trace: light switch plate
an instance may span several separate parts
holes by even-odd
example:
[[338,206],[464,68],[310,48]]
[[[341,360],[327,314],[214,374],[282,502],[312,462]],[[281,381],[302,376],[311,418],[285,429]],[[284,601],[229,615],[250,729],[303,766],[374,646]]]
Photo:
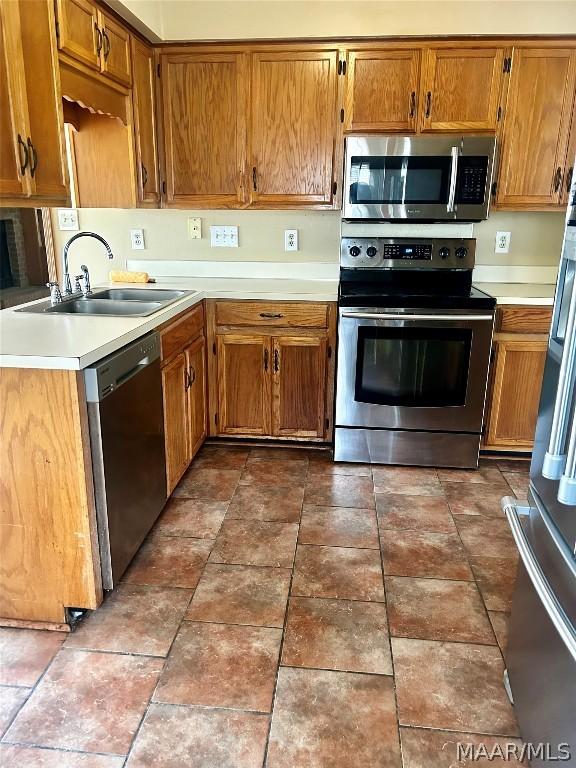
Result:
[[298,230],[285,230],[284,234],[285,246],[285,251],[298,251]]
[[211,247],[238,247],[238,226],[211,226],[210,229]]
[[497,231],[495,238],[495,253],[508,253],[510,246],[511,232],[501,231]]
[[131,240],[131,244],[132,250],[144,250],[145,246],[144,233],[142,229],[134,229],[130,231]]
[[201,218],[189,217],[188,220],[188,233],[189,239],[201,239],[202,236],[201,231]]
[[79,230],[78,210],[74,208],[63,208],[58,210],[58,227],[60,231],[75,231]]

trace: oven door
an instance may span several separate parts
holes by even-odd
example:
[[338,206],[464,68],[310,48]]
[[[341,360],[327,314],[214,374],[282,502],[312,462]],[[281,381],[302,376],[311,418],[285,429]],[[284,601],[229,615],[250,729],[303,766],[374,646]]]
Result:
[[469,313],[445,311],[411,310],[409,314],[393,310],[340,307],[336,410],[336,426],[481,433],[494,315],[490,312]]

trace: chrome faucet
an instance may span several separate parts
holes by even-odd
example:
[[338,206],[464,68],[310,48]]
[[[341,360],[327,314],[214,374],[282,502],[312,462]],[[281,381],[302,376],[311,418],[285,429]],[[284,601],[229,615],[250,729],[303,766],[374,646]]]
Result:
[[50,290],[50,300],[52,306],[58,304],[62,302],[62,297],[60,289],[58,283],[54,281],[51,281],[45,284]]
[[[65,245],[63,251],[63,290],[66,295],[70,295],[73,293],[72,288],[68,265],[68,252],[71,245],[74,241],[82,237],[90,237],[99,241],[105,246],[109,260],[113,258],[113,253],[107,241],[101,236],[96,233],[87,231],[82,231],[72,236]],[[87,269],[81,268],[83,272],[87,284],[84,289],[90,291],[90,284],[87,275]]]
[[82,293],[84,298],[88,298],[92,293],[89,274],[88,267],[85,265],[81,265],[82,276],[80,277],[83,281]]

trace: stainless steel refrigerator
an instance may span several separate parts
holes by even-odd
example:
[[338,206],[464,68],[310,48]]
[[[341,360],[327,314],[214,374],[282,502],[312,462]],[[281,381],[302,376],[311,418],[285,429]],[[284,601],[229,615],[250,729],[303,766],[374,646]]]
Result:
[[576,278],[576,180],[572,181],[565,231],[530,474],[530,485],[527,506],[508,497],[502,502],[520,554],[518,577],[513,599],[506,662],[508,678],[523,739],[532,745],[531,767],[558,765],[576,767]]

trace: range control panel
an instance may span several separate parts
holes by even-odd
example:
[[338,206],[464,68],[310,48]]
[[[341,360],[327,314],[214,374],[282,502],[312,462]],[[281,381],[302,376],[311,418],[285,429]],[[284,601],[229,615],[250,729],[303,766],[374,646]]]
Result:
[[474,268],[476,240],[459,238],[392,238],[344,237],[341,242],[341,267],[356,269],[423,269],[470,270]]

